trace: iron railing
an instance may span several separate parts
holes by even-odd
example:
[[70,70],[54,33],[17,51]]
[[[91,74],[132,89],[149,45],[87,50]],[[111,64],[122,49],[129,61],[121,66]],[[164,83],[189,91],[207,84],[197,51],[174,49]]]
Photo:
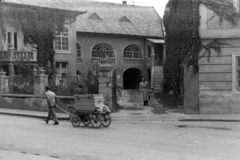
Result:
[[57,76],[51,76],[53,77],[49,77],[49,81],[48,82],[51,89],[53,91],[58,95],[61,96],[72,96],[75,94],[98,94],[98,82],[96,81],[84,79],[84,77],[76,76],[63,76],[65,77]]

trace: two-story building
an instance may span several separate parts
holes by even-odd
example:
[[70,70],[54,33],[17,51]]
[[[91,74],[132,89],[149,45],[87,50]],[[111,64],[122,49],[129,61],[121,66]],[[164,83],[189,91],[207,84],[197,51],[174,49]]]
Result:
[[80,75],[86,71],[88,65],[93,65],[100,62],[100,58],[104,56],[110,57],[113,67],[116,68],[117,74],[117,83],[127,89],[136,89],[143,76],[151,81],[151,87],[157,90],[161,90],[161,81],[163,78],[163,74],[162,70],[164,58],[164,38],[161,18],[153,7],[143,7],[125,4],[127,3],[125,1],[121,4],[83,0],[73,0],[69,1],[65,0],[58,1],[48,0],[43,1],[37,0],[3,0],[9,2],[14,3],[69,10],[78,11],[86,10],[88,13],[77,16],[76,22],[66,26],[62,34],[58,35],[54,43],[56,54],[54,58],[56,67],[59,75],[65,76],[66,75],[71,76]]
[[[68,39],[68,46],[70,52],[76,52],[75,41],[76,43],[76,16],[86,13],[85,11],[76,11],[60,9],[51,9],[53,8],[35,6],[27,4],[5,2],[1,1],[0,4],[2,9],[1,14],[5,16],[1,19],[0,36],[0,64],[3,69],[7,72],[7,75],[15,75],[17,65],[19,62],[33,65],[37,65],[37,55],[36,44],[24,43],[24,35],[21,28],[15,24],[12,10],[44,10],[53,12],[64,17],[64,26],[72,31],[67,34],[73,38]],[[57,49],[59,41],[63,41],[58,38],[65,34],[63,33],[66,31],[65,27],[62,34],[56,36],[57,38],[55,42],[55,46]]]

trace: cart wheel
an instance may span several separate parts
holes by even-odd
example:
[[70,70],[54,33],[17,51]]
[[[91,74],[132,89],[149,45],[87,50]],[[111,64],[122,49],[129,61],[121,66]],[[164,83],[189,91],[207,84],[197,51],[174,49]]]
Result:
[[97,128],[99,128],[101,126],[102,122],[101,116],[96,114],[93,114],[91,117],[91,123],[92,127]]
[[86,126],[87,126],[91,123],[91,119],[88,113],[86,116],[85,114],[83,120],[82,118],[82,123]]
[[104,127],[108,127],[111,123],[111,118],[109,114],[103,114],[102,117],[102,126]]
[[80,126],[81,122],[81,118],[80,120],[79,116],[71,116],[71,118],[70,119],[73,126],[76,127]]

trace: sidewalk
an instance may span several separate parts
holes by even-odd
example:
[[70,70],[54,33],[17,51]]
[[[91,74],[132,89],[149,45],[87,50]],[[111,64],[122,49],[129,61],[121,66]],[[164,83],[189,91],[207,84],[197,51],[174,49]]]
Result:
[[198,114],[194,115],[184,115],[177,120],[181,121],[209,121],[226,122],[240,122],[240,114]]
[[60,160],[59,158],[49,157],[41,155],[35,154],[30,154],[23,152],[19,152],[7,150],[0,150],[0,159],[3,160]]
[[[112,122],[113,121],[177,121],[179,116],[174,116],[167,114],[163,114],[161,115],[152,113],[150,110],[150,108],[146,108],[142,110],[121,110],[117,112],[111,113]],[[0,114],[6,115],[17,116],[28,117],[35,118],[39,118],[41,119],[46,118],[47,114],[47,112],[35,111],[26,110],[10,109],[4,108],[0,108]],[[69,120],[69,115],[65,113],[57,113],[58,119],[61,120]]]
[[[229,122],[240,122],[240,114],[204,114],[190,115],[186,115],[182,113],[177,113],[169,112],[162,114],[155,114],[151,112],[152,108],[148,107],[149,108],[145,108],[142,110],[121,110],[117,112],[112,113],[111,115],[112,121],[139,121],[143,122],[146,121],[150,122],[169,121],[210,121]],[[0,108],[0,114],[7,115],[16,116],[29,117],[36,118],[40,118],[42,119],[46,117],[47,113],[47,112],[32,111],[26,110],[9,109],[5,108]],[[69,120],[69,115],[64,113],[57,113],[59,120]]]

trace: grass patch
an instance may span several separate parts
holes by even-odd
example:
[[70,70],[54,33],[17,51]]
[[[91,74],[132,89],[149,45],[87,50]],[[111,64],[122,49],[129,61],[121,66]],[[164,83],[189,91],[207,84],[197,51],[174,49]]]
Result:
[[178,97],[165,93],[155,93],[154,95],[155,99],[156,99],[162,104],[164,108],[173,109],[178,109],[182,108],[183,104],[183,97]]
[[165,93],[156,93],[155,92],[154,97],[161,105],[162,106],[156,105],[152,107],[155,108],[151,111],[154,113],[159,114],[163,114],[167,112],[167,111],[171,112],[182,113],[183,111],[183,97],[178,97]]

